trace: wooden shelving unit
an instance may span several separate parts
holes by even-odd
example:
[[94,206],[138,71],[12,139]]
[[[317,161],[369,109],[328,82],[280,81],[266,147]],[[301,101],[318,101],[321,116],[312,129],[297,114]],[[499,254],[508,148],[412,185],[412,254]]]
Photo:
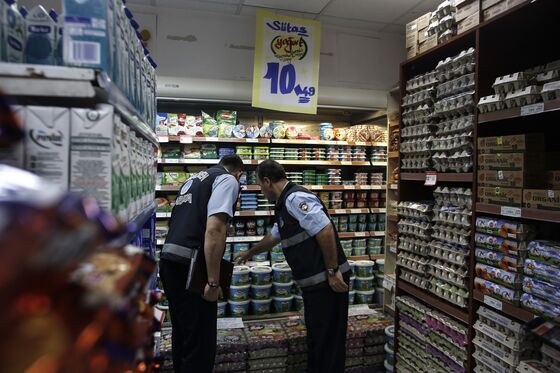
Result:
[[520,218],[553,223],[560,223],[560,211],[553,211],[528,208],[523,208],[506,206],[492,205],[493,204],[476,203],[476,212],[502,216],[507,217]]
[[494,298],[486,296],[478,290],[474,290],[473,294],[473,298],[491,308],[502,312],[507,315],[524,322],[529,322],[535,317],[533,313],[524,309],[510,304],[506,302],[499,301]]
[[[474,176],[472,172],[470,173],[436,173],[438,182],[451,182],[472,183]],[[426,181],[426,173],[400,173],[400,180],[405,181]]]

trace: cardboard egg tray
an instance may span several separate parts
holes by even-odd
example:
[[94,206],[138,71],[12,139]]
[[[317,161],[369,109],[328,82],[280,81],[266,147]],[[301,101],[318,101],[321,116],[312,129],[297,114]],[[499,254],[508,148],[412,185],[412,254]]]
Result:
[[401,169],[405,171],[410,171],[421,172],[427,170],[431,168],[432,160],[430,155],[404,155],[401,159]]
[[421,137],[425,137],[429,136],[433,134],[436,127],[436,125],[430,124],[421,124],[413,126],[404,127],[401,132],[401,137],[407,139],[405,138]]
[[471,91],[452,96],[439,101],[434,104],[434,115],[446,119],[451,119],[457,116],[469,115],[473,113],[475,106],[474,97],[474,93],[475,92]]
[[451,358],[458,364],[463,365],[467,359],[467,356],[465,346],[460,346],[455,343],[450,337],[445,334],[431,330],[430,330],[428,334],[428,343],[433,346],[444,352],[444,354]]
[[440,83],[442,83],[463,75],[473,73],[475,70],[475,48],[469,48],[468,50],[464,50],[458,55],[453,57],[449,57],[439,62],[436,68],[437,72],[437,78]]
[[493,95],[481,97],[478,103],[478,108],[481,114],[498,111],[505,109],[505,105],[504,101],[505,97],[502,93]]
[[468,265],[468,251],[464,249],[458,248],[452,245],[442,242],[434,240],[430,244],[428,248],[428,252],[430,256],[439,258],[445,262],[460,266],[464,266]]
[[425,257],[429,255],[430,251],[429,245],[431,241],[423,239],[414,237],[405,236],[401,237],[400,236],[398,249],[413,253],[417,255],[423,256]]
[[427,289],[429,285],[429,282],[427,278],[423,276],[420,276],[414,273],[404,269],[401,269],[400,274],[400,279],[401,279],[414,285],[423,289]]
[[424,137],[411,140],[406,140],[401,143],[401,147],[400,152],[405,155],[412,154],[430,154],[431,152],[433,137]]
[[434,215],[433,222],[451,225],[460,227],[465,228],[470,228],[471,224],[472,215],[472,211],[470,208],[464,207],[435,205],[434,208]]
[[434,111],[434,107],[431,105],[424,104],[416,107],[408,108],[405,109],[402,114],[402,121],[404,126],[411,125],[427,123],[433,120]]
[[438,82],[436,76],[436,71],[431,71],[425,74],[420,75],[411,79],[406,82],[406,91],[410,93],[419,91],[435,86]]
[[397,214],[404,217],[425,221],[431,221],[432,217],[433,206],[429,204],[414,202],[402,201],[398,203],[397,210]]
[[[426,351],[436,359],[434,360],[439,362],[435,363],[441,367],[445,366],[445,367],[453,372],[461,373],[462,372],[466,372],[466,362],[458,358],[452,354],[448,351],[444,349],[439,346],[435,346],[428,341]],[[438,363],[443,363],[439,365]]]
[[467,247],[470,242],[470,235],[463,229],[453,228],[443,229],[441,225],[438,225],[433,228],[435,229],[437,226],[437,230],[434,230],[431,237],[435,239],[439,240],[452,245],[458,245],[463,247]]
[[544,344],[541,347],[540,351],[542,354],[542,361],[547,365],[551,367],[555,367],[557,371],[558,370],[560,366],[560,351],[559,351],[548,345]]
[[470,132],[474,127],[474,115],[467,115],[441,122],[435,125],[437,128],[434,134],[440,136],[448,135],[465,132]]
[[411,271],[416,272],[420,274],[424,274],[428,267],[428,261],[424,259],[420,256],[404,252],[400,252],[397,258],[397,264]]
[[491,339],[483,335],[478,335],[473,339],[473,343],[477,348],[477,350],[480,349],[493,356],[495,359],[507,364],[512,367],[516,367],[522,359],[525,359],[531,357],[531,353],[526,353],[505,348]]
[[413,106],[420,106],[425,104],[429,105],[433,104],[436,91],[434,87],[429,87],[429,88],[413,93],[405,95],[403,98],[402,107],[407,108]]
[[493,85],[492,86],[497,96],[498,95],[504,95],[520,90],[525,89],[529,84],[529,77],[523,72],[517,72],[517,73],[506,75],[505,76],[497,77]]
[[465,289],[468,287],[468,273],[465,267],[453,264],[447,263],[437,258],[432,258],[429,263],[430,267],[429,273],[435,277],[443,280]]
[[431,286],[429,290],[434,294],[460,307],[465,308],[467,305],[469,293],[465,289],[459,288],[459,289],[455,286],[446,281],[441,280],[434,278],[430,282]]
[[541,94],[542,100],[546,102],[548,101],[560,99],[560,79],[555,81],[544,84]]
[[406,218],[398,220],[397,226],[399,234],[411,235],[413,236],[429,238],[432,231],[430,223],[425,222]]
[[537,86],[528,86],[528,87],[521,89],[516,90],[513,92],[507,94],[504,100],[504,102],[507,108],[512,108],[524,106],[534,104],[541,100],[541,87]]
[[520,362],[517,368],[517,373],[558,373],[557,366],[552,366],[548,365],[541,361],[535,360],[528,360]]
[[560,80],[560,69],[554,69],[540,73],[536,76],[536,80],[539,85],[543,85],[552,82]]
[[516,367],[512,366],[509,364],[501,360],[496,358],[495,356],[481,348],[475,345],[475,352],[472,357],[478,362],[483,363],[486,367],[490,368],[493,372],[500,373],[516,373]]
[[472,142],[473,133],[470,131],[464,131],[452,135],[434,136],[431,140],[431,151],[443,151],[450,152],[467,149],[468,150],[472,150],[473,145]]
[[474,90],[475,84],[475,74],[471,73],[455,78],[444,83],[438,84],[436,91],[436,95],[437,99],[441,99],[458,94],[469,91]]

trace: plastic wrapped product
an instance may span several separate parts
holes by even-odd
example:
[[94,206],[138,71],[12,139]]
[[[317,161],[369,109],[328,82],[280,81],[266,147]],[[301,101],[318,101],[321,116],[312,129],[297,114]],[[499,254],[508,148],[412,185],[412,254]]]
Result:
[[521,298],[521,303],[523,307],[528,309],[531,311],[549,318],[556,318],[560,317],[560,306],[546,301],[536,297],[530,294],[523,294]]
[[560,266],[560,243],[556,242],[548,241],[537,240],[529,243],[528,248],[528,254],[529,258],[534,260],[555,266]]
[[560,286],[560,269],[558,266],[554,266],[531,259],[526,259],[524,271],[526,276],[533,276],[544,281]]
[[202,112],[203,126],[202,124],[204,135],[204,136],[209,137],[218,137],[219,131],[219,127],[217,121],[205,112]]

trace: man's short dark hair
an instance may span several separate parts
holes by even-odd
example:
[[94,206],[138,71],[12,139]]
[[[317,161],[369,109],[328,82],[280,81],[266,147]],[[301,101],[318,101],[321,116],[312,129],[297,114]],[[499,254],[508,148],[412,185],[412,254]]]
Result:
[[275,183],[282,180],[286,179],[286,174],[284,169],[282,165],[277,162],[273,160],[268,159],[259,164],[256,171],[259,179],[263,180],[265,177],[271,180],[271,182]]
[[225,167],[229,172],[233,172],[242,171],[244,170],[244,164],[242,159],[237,155],[224,155],[220,160],[219,164]]

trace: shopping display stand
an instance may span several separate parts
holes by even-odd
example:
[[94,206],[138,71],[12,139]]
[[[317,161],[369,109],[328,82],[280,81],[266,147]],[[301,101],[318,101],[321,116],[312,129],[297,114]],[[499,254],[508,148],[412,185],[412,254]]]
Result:
[[[472,342],[475,335],[473,326],[477,317],[477,309],[482,305],[499,311],[520,322],[528,322],[536,316],[526,309],[484,295],[474,288],[475,266],[474,243],[475,221],[478,216],[491,216],[536,224],[549,234],[544,239],[558,240],[557,225],[560,221],[560,212],[530,208],[512,208],[484,203],[477,203],[477,140],[482,137],[541,132],[545,134],[546,149],[556,149],[555,142],[560,131],[557,125],[559,104],[558,100],[552,100],[536,109],[521,107],[481,114],[476,109],[473,136],[473,169],[467,173],[437,173],[437,181],[429,187],[428,173],[401,173],[398,187],[399,201],[412,201],[431,200],[434,187],[439,186],[472,188],[472,203],[471,240],[468,270],[469,292],[467,307],[461,308],[399,278],[400,266],[396,267],[396,296],[410,296],[464,324],[468,329],[468,359],[466,371],[474,371],[474,346]],[[480,24],[442,44],[402,63],[400,69],[400,93],[402,98],[406,93],[406,81],[434,69],[438,62],[469,48],[475,48],[476,61],[474,99],[477,104],[480,97],[494,94],[492,88],[495,78],[560,59],[560,51],[552,45],[560,34],[551,14],[557,14],[560,9],[560,2],[541,0],[524,2],[485,22],[480,11]],[[400,333],[398,309],[395,318],[396,334]],[[402,252],[397,249],[397,256]],[[397,343],[396,357],[399,348]]]

